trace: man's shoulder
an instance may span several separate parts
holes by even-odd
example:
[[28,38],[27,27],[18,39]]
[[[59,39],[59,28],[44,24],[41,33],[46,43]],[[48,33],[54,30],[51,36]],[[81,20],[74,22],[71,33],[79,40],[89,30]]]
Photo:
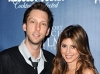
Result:
[[6,55],[16,52],[18,48],[18,46],[13,46],[15,47],[12,47],[5,49],[0,52],[0,57],[2,55]]
[[43,52],[44,54],[53,56],[55,55],[51,52],[47,50],[44,50],[43,48]]
[[56,56],[54,54],[49,51],[43,49],[43,53],[46,59],[52,59]]

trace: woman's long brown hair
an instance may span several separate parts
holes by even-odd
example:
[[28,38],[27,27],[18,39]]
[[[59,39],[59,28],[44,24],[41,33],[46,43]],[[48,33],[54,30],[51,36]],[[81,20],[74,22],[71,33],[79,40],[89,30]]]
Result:
[[79,59],[77,63],[77,67],[75,73],[76,74],[83,74],[83,72],[86,68],[90,69],[96,74],[98,74],[96,69],[94,65],[94,60],[90,51],[88,39],[87,33],[85,31],[80,25],[71,25],[67,27],[63,30],[58,39],[56,49],[57,47],[57,53],[53,61],[53,67],[52,74],[66,74],[68,70],[68,68],[67,61],[66,63],[61,54],[61,43],[64,39],[69,38],[74,42],[75,46],[78,51],[80,55]]

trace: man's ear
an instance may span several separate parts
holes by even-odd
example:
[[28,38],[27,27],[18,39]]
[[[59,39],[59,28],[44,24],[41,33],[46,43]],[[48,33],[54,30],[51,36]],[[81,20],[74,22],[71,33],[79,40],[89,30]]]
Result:
[[47,36],[48,36],[50,32],[50,28],[48,28],[46,35]]
[[26,30],[26,24],[23,24],[22,27],[25,32]]

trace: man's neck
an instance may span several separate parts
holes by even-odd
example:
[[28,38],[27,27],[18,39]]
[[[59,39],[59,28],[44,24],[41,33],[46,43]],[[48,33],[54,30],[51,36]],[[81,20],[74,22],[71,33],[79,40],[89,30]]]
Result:
[[25,41],[25,44],[28,50],[34,58],[37,58],[39,55],[41,47],[41,44],[36,44],[38,45],[34,44],[33,44],[27,41]]

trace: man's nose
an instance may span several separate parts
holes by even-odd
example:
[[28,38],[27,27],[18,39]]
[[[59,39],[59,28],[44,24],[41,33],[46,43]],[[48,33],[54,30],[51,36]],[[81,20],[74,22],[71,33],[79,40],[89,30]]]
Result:
[[36,30],[40,30],[41,26],[40,24],[36,24]]

